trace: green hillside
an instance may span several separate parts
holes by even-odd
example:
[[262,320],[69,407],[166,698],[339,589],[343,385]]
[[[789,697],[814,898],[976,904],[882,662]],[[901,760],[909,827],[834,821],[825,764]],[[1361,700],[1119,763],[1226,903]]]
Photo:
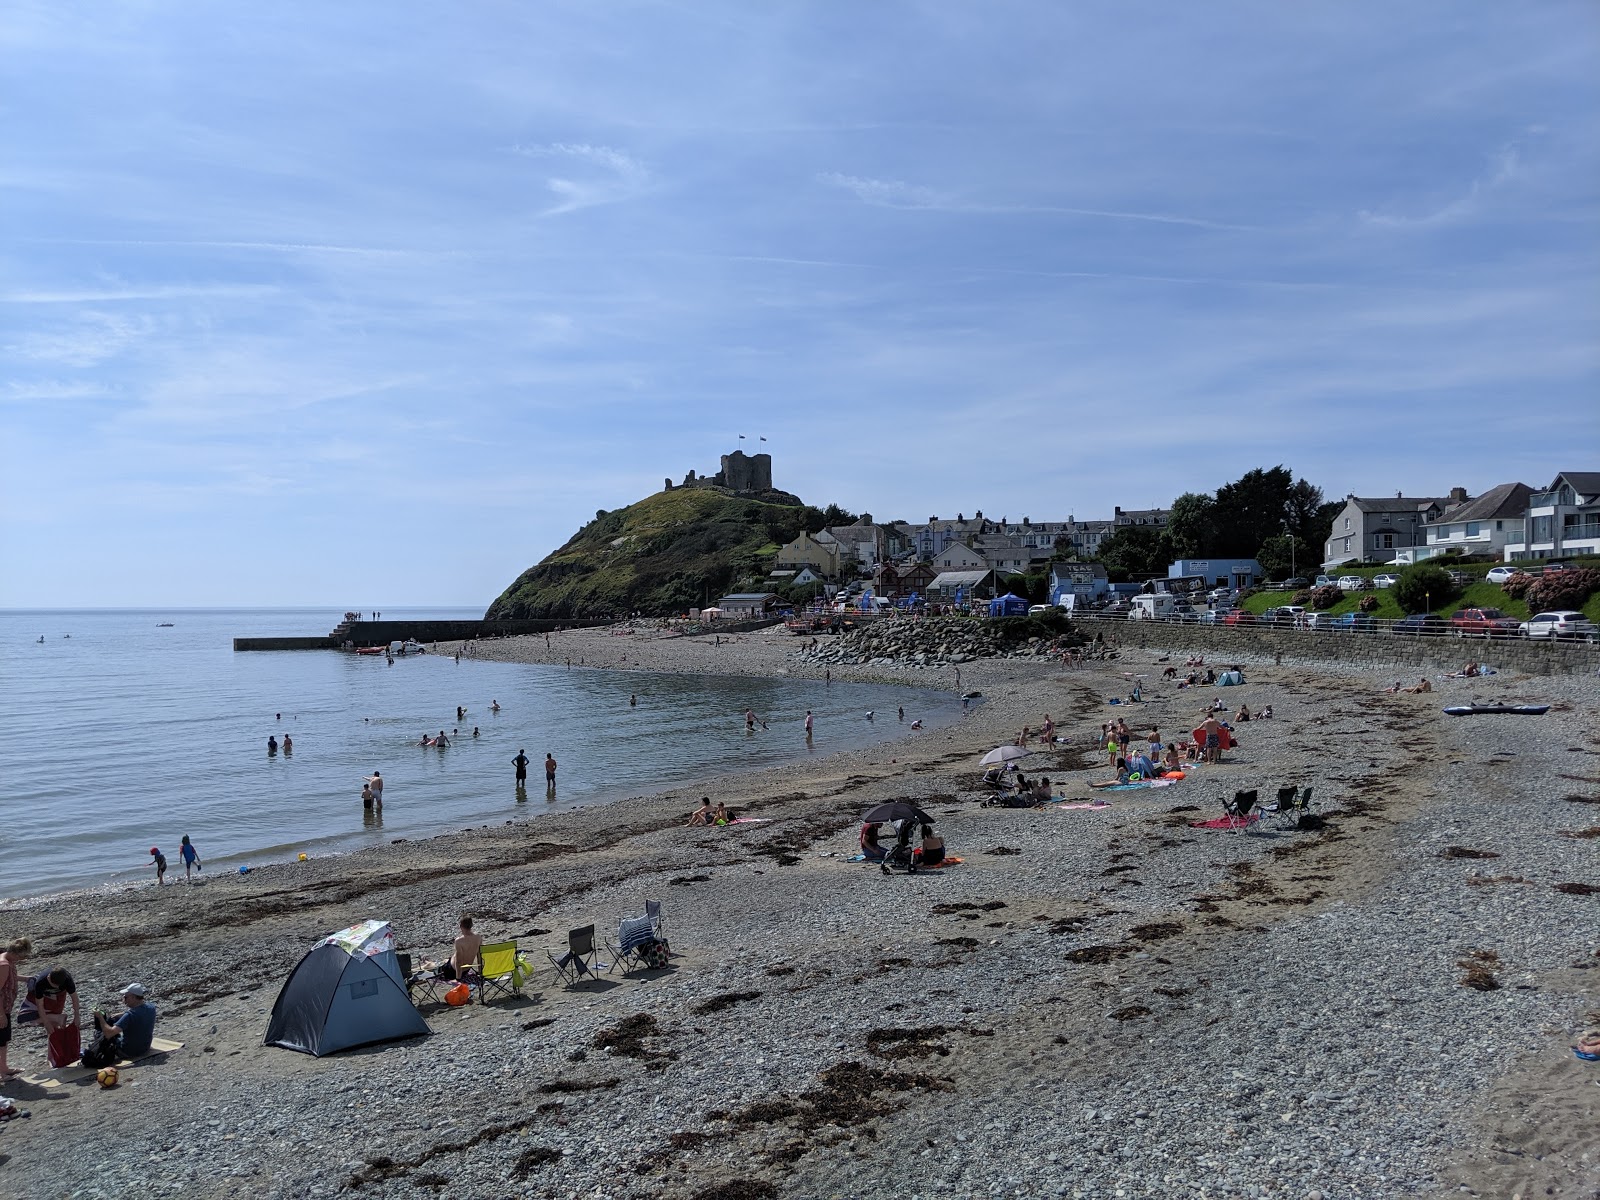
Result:
[[625,615],[635,611],[663,616],[711,603],[744,578],[765,576],[780,545],[793,539],[804,529],[820,529],[824,515],[813,507],[734,497],[711,489],[677,488],[663,491],[621,509],[599,514],[559,549],[520,575],[487,610],[488,618],[581,618]]

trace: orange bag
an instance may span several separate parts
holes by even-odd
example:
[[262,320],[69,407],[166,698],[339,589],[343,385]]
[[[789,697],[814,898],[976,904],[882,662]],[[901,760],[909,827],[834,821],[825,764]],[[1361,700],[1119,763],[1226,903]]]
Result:
[[446,1003],[452,1006],[461,1006],[469,1003],[471,994],[470,987],[463,981],[448,989],[445,995]]

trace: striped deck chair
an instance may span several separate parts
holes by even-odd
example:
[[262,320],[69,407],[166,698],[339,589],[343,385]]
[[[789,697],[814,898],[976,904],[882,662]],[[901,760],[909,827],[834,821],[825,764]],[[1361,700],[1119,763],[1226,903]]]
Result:
[[649,915],[621,919],[619,923],[618,938],[616,944],[606,943],[613,960],[613,969],[621,968],[624,974],[629,970],[650,965],[641,952],[645,948],[654,945],[659,939],[655,923]]

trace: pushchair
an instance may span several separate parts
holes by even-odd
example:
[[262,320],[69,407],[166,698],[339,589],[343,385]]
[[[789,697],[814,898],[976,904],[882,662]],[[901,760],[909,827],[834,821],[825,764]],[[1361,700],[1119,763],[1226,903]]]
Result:
[[916,822],[909,820],[895,821],[896,837],[893,845],[889,847],[886,857],[880,862],[880,868],[883,874],[888,875],[897,872],[915,874],[917,869],[911,844]]

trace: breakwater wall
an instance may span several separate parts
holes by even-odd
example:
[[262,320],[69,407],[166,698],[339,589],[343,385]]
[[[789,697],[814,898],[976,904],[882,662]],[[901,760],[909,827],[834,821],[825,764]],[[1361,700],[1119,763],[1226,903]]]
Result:
[[1133,646],[1159,653],[1170,651],[1202,651],[1219,656],[1219,660],[1270,661],[1280,654],[1285,661],[1331,662],[1432,673],[1458,670],[1471,660],[1503,670],[1537,675],[1590,674],[1600,669],[1600,648],[1588,644],[1541,639],[1395,635],[1387,631],[1322,632],[1290,628],[1213,626],[1205,624],[1074,617],[1074,624],[1092,639],[1098,632],[1125,649]]
[[327,635],[298,637],[235,637],[232,648],[237,651],[336,649],[349,645],[356,648],[386,645],[392,642],[411,640],[426,644],[441,641],[454,641],[550,632],[563,628],[575,628],[606,624],[600,621],[537,619],[467,620],[396,620],[346,622]]

